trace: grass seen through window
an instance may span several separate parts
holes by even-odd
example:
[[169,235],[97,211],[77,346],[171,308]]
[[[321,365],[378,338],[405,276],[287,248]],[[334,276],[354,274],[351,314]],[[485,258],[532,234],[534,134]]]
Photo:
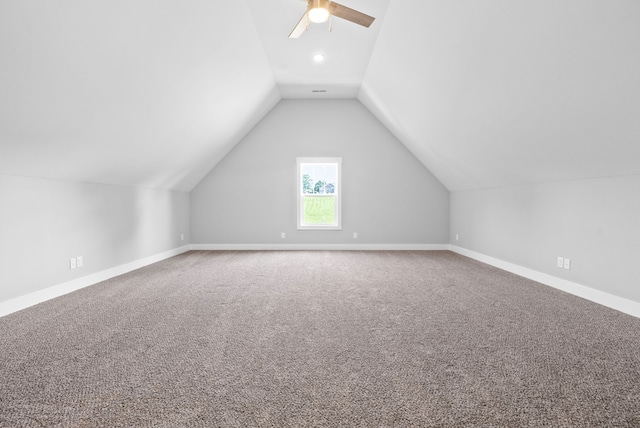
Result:
[[335,195],[304,195],[304,223],[309,224],[330,224],[335,222]]

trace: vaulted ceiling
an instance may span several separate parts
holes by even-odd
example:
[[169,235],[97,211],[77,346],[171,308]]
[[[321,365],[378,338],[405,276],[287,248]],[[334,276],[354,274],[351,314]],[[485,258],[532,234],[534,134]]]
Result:
[[[189,190],[282,98],[358,98],[450,191],[640,173],[640,2],[633,0],[530,0],[515,2],[500,0],[340,0],[342,4],[377,17],[369,30],[334,17],[330,24],[314,24],[298,39],[286,38],[307,7],[302,0],[238,0],[226,2],[206,0],[118,0],[102,1],[66,0],[0,1],[0,173],[104,183]],[[324,63],[313,62],[315,52],[325,55]]]

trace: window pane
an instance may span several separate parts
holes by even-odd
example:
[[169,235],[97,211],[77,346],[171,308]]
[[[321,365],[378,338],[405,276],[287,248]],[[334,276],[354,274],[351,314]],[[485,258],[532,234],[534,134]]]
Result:
[[298,229],[319,230],[341,230],[341,197],[340,193],[341,158],[319,158],[297,158],[298,170],[297,183],[298,191]]

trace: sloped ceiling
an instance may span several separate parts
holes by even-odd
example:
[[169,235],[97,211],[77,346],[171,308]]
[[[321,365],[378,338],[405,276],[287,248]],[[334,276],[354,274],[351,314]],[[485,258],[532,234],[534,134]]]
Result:
[[0,1],[0,173],[103,183],[189,190],[281,99],[246,1],[176,0],[55,0]]
[[640,173],[640,1],[566,0],[506,1],[502,0],[450,1],[391,1],[359,95],[361,100],[450,191]]
[[[331,34],[326,25],[313,26],[297,41],[285,38],[305,10],[304,0],[240,0],[224,2],[207,0],[120,0],[98,1],[70,0],[0,1],[0,173],[191,191],[204,175],[282,98],[359,98],[450,191],[640,173],[640,2],[633,0],[530,0],[515,2],[500,0],[345,0],[341,3],[377,17],[369,30],[335,18]],[[318,51],[326,54],[324,64],[313,64],[311,56]],[[328,89],[322,93],[310,93],[312,89]]]

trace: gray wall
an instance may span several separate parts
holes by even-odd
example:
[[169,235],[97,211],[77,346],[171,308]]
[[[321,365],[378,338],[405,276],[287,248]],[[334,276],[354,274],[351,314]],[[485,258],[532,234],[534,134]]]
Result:
[[[451,243],[458,246],[568,280],[615,295],[640,302],[640,176],[628,176],[462,192],[452,192],[451,197]],[[557,256],[570,257],[572,265],[569,271],[556,268]],[[459,233],[459,241],[454,240]]]
[[[449,234],[449,193],[358,100],[283,100],[228,154],[191,193],[191,217],[192,243],[211,244],[447,244]],[[305,156],[342,157],[343,227],[342,231],[296,231],[296,158]],[[286,232],[287,239],[280,239],[280,232]],[[358,232],[359,239],[353,240],[353,232]]]
[[[189,193],[183,192],[51,180],[5,175],[0,175],[0,258],[2,265],[0,272],[0,301],[6,300],[179,247],[189,242]],[[84,267],[74,270],[68,268],[68,259],[83,255]],[[180,240],[180,233],[185,233],[185,241]]]

